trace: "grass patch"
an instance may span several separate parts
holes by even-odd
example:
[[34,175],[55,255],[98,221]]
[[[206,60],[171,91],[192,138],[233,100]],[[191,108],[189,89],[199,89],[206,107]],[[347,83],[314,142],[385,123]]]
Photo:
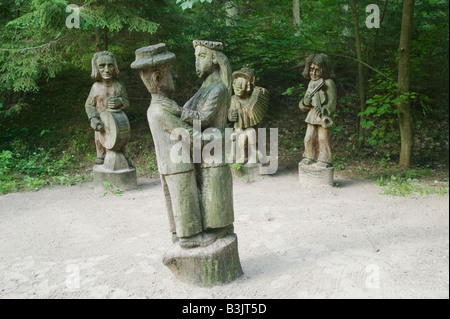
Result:
[[64,151],[58,156],[54,154],[54,150],[48,150],[40,147],[35,151],[22,154],[7,150],[3,150],[0,154],[0,194],[21,191],[36,191],[46,186],[63,185],[69,186],[85,181],[86,177],[74,172],[76,166],[72,159],[73,157]]
[[449,186],[439,182],[435,180],[434,184],[421,184],[419,179],[408,177],[402,177],[391,175],[390,178],[385,178],[382,176],[376,180],[376,184],[383,187],[382,194],[398,196],[407,197],[414,197],[435,194],[441,195],[442,196],[449,195]]

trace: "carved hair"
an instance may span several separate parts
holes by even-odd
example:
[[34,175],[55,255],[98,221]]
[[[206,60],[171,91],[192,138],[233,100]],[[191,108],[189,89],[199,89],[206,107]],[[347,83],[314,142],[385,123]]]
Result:
[[221,80],[225,85],[226,86],[228,91],[227,98],[227,105],[230,105],[231,97],[233,92],[232,83],[232,69],[231,64],[225,54],[219,51],[214,50],[207,48],[211,51],[214,58],[217,62],[219,66],[220,70],[220,74]]
[[313,54],[307,57],[304,70],[302,74],[306,79],[310,80],[310,67],[313,62],[321,68],[321,78],[326,79],[330,79],[335,77],[335,75],[332,69],[331,61],[327,54],[320,53],[318,54]]
[[102,79],[98,68],[97,61],[98,58],[104,56],[109,56],[113,58],[115,68],[112,77],[114,78],[118,77],[120,72],[117,63],[116,59],[112,53],[108,51],[102,51],[94,54],[94,55],[91,62],[92,66],[92,71],[91,76],[93,80],[99,81]]
[[169,62],[164,64],[153,68],[148,68],[139,70],[139,73],[144,84],[150,93],[158,93],[159,89],[166,88],[169,84],[162,81],[162,77],[165,72],[169,72],[171,66]]

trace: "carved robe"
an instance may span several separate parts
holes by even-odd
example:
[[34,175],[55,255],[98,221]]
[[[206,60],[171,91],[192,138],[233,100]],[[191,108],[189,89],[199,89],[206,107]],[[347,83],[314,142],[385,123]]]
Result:
[[[203,222],[203,229],[224,227],[234,223],[233,194],[232,176],[229,166],[225,162],[208,164],[202,160],[202,164],[194,164],[196,171],[201,203]],[[202,132],[207,128],[216,128],[223,131],[227,123],[228,102],[228,88],[212,73],[204,82],[202,86],[198,91],[184,106],[182,112],[181,119],[192,126],[194,120],[201,120]]]

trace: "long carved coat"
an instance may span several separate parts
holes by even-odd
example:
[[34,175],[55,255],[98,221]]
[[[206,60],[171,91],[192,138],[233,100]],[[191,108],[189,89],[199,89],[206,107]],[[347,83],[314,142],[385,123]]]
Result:
[[[221,163],[206,164],[202,158],[202,163],[195,166],[201,202],[203,223],[203,229],[218,228],[228,226],[234,222],[233,191],[232,175],[229,166],[224,161]],[[202,132],[207,128],[216,128],[223,131],[227,123],[228,102],[228,90],[225,84],[213,74],[206,79],[201,87],[195,95],[184,105],[181,116],[182,120],[192,125],[194,120],[201,120]]]

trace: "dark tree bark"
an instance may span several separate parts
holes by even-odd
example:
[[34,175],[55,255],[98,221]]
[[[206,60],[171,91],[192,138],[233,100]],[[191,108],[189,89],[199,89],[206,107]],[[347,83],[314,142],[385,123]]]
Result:
[[414,10],[414,0],[404,0],[403,5],[403,11],[401,32],[398,56],[398,93],[400,100],[398,107],[399,113],[399,124],[401,140],[401,145],[399,165],[400,167],[409,168],[413,145],[411,106],[410,99],[408,95],[410,88],[410,49]]
[[[352,11],[354,23],[355,39],[356,52],[358,61],[362,61],[362,54],[359,28],[359,24],[355,0],[350,0]],[[360,104],[360,112],[364,112],[366,110],[364,81],[363,66],[362,64],[358,62],[358,92]],[[361,126],[361,122],[364,118],[362,116],[358,122],[358,136],[359,136],[357,145],[359,150],[364,144],[365,136],[365,129]]]

